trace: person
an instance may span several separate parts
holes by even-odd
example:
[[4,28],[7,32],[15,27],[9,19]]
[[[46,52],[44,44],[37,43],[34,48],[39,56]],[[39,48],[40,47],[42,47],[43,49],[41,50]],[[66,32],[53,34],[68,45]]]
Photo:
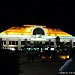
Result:
[[62,73],[71,74],[75,74],[75,46],[72,50],[72,57],[64,63],[64,65],[60,67],[58,74]]

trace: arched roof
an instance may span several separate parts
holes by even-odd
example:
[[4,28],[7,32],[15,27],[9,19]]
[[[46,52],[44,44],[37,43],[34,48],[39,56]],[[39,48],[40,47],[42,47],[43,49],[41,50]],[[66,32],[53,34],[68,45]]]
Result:
[[31,35],[34,28],[39,27],[43,29],[44,29],[46,36],[73,36],[59,29],[53,28],[47,28],[46,26],[40,25],[41,26],[35,25],[24,25],[21,27],[15,27],[17,26],[13,27],[12,27],[0,33],[0,34],[9,35]]

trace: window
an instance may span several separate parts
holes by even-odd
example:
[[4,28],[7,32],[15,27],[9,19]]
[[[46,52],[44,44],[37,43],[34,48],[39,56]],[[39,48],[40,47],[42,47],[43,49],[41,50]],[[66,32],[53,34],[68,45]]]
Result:
[[39,28],[35,28],[33,32],[33,36],[34,35],[38,34],[45,35],[44,30],[43,29],[38,27]]
[[21,45],[25,45],[25,41],[21,41]]
[[75,42],[73,42],[73,46],[75,46]]
[[45,45],[48,45],[50,43],[47,41],[46,40]]
[[18,41],[15,41],[15,45],[18,45]]
[[15,45],[15,41],[12,41],[12,45]]
[[40,44],[42,44],[42,41],[40,41]]
[[67,45],[70,45],[70,42],[67,42]]
[[30,41],[27,41],[28,44],[30,44]]
[[36,44],[36,41],[34,41],[34,44]]
[[11,45],[11,41],[9,41],[9,45]]
[[4,44],[2,45],[6,45],[6,41],[1,42]]
[[51,42],[51,45],[54,45],[54,42]]

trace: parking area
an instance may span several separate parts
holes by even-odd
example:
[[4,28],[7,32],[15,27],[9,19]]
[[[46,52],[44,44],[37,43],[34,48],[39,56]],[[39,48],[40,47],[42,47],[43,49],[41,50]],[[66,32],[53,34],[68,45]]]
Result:
[[19,75],[57,75],[58,72],[58,68],[59,70],[60,66],[63,66],[61,65],[65,63],[63,62],[52,62],[54,61],[50,62],[41,62],[38,58],[38,61],[36,58],[34,62],[31,61],[31,59],[29,63],[27,63],[27,59],[26,58],[22,58],[21,60],[20,58],[20,69],[21,73],[20,71]]

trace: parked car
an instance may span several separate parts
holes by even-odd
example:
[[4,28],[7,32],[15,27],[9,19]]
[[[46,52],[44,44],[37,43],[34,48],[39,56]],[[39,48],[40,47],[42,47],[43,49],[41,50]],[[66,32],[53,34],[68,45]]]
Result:
[[50,61],[52,57],[52,56],[50,52],[51,51],[43,51],[41,55],[41,61]]
[[70,57],[69,53],[67,52],[69,51],[60,51],[58,55],[58,59],[61,60],[68,60]]
[[69,59],[69,55],[58,55],[59,60],[68,60]]

